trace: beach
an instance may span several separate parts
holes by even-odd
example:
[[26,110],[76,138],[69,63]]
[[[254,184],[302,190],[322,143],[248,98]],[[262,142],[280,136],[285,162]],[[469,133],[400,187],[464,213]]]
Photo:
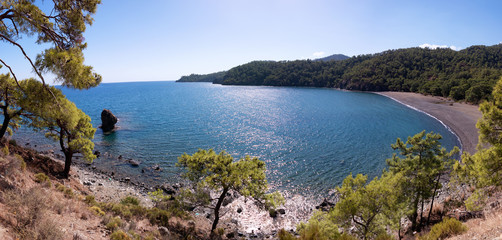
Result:
[[439,120],[453,131],[459,138],[462,145],[462,150],[471,154],[475,154],[479,134],[475,124],[482,115],[479,110],[479,106],[470,104],[454,102],[452,100],[440,97],[428,96],[416,93],[404,92],[378,92],[376,93],[393,99],[410,107],[417,109],[430,115]]

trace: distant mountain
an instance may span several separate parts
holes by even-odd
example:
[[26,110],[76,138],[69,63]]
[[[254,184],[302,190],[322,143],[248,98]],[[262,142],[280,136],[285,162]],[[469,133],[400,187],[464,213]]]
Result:
[[226,71],[219,71],[221,72],[217,72],[208,74],[192,74],[188,76],[183,76],[178,80],[175,82],[213,82],[222,80],[224,76],[226,73]]
[[315,59],[314,61],[339,61],[348,59],[351,57],[341,54],[335,54],[322,58]]

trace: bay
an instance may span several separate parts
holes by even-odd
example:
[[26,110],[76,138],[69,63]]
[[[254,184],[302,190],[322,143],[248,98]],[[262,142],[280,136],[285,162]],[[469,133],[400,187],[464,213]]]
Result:
[[[212,148],[218,151],[225,150],[237,159],[248,155],[258,157],[267,163],[267,178],[273,190],[280,190],[321,198],[341,183],[348,174],[367,173],[371,178],[379,175],[385,166],[385,160],[394,153],[390,146],[398,138],[405,139],[423,130],[437,132],[443,136],[442,145],[448,149],[460,145],[457,137],[438,121],[427,115],[409,108],[386,97],[371,93],[342,91],[333,89],[286,87],[240,86],[225,86],[208,83],[178,83],[167,81],[163,82],[106,83],[94,88],[83,91],[63,88],[64,94],[91,117],[94,127],[100,126],[100,114],[103,109],[110,109],[119,119],[117,132],[105,136],[101,130],[97,129],[94,141],[102,156],[94,162],[97,167],[152,184],[178,181],[181,170],[175,166],[178,156],[184,153],[192,154],[200,148],[205,149]],[[15,136],[23,141],[46,142],[42,136],[34,137],[30,131],[23,129]],[[140,167],[132,167],[128,162],[128,158],[140,162]],[[152,170],[157,164],[163,171]]]

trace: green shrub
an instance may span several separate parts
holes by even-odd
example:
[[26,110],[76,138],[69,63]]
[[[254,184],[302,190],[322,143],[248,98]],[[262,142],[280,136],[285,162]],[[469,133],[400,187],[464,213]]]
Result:
[[1,150],[1,151],[5,157],[6,156],[9,155],[9,149],[8,145],[5,145]]
[[341,237],[341,235],[338,230],[338,226],[333,223],[327,214],[321,211],[316,211],[307,223],[301,223],[297,226],[297,230],[300,234],[300,239],[308,239],[306,240],[315,239],[337,239]]
[[56,190],[61,191],[59,192],[64,192],[65,190],[65,186],[59,183],[56,183],[55,186],[56,186]]
[[42,173],[38,173],[34,175],[35,179],[35,182],[40,183],[46,183],[50,188],[52,185],[51,180],[49,178],[46,174]]
[[105,212],[101,210],[102,209],[97,206],[93,206],[89,208],[91,209],[90,210],[97,215],[102,216],[106,215],[105,214]]
[[378,234],[375,239],[376,240],[394,240],[395,238],[390,235],[386,233],[380,233],[382,234]]
[[429,233],[420,237],[419,236],[419,240],[433,240],[444,239],[453,236],[458,235],[467,231],[467,227],[461,223],[461,222],[456,219],[452,218],[448,218],[443,220],[443,221],[439,223],[434,225]]
[[10,139],[9,141],[9,145],[16,146],[17,146],[17,143],[15,139]]
[[150,198],[153,202],[157,204],[162,202],[166,202],[172,198],[170,195],[165,195],[163,190],[159,189],[157,190],[152,192],[148,192],[148,194]]
[[94,196],[92,195],[87,195],[86,197],[85,195],[84,202],[91,206],[95,206],[99,203],[97,203]]
[[152,224],[156,224],[160,226],[168,226],[168,222],[170,217],[169,211],[163,210],[155,207],[150,209],[147,212],[147,217],[151,223]]
[[74,193],[72,189],[70,188],[65,188],[63,192],[65,197],[69,198],[73,198],[74,197]]
[[296,239],[292,234],[288,232],[284,229],[280,229],[277,235],[277,236],[279,240],[294,240]]
[[113,231],[117,229],[122,226],[123,226],[123,224],[122,220],[118,217],[112,217],[114,218],[109,218],[104,220],[105,222],[105,226],[107,230]]
[[140,204],[140,200],[137,198],[133,196],[128,196],[124,198],[120,201],[121,204],[126,205],[136,205],[136,206]]
[[121,230],[116,230],[118,231],[114,231],[110,236],[110,239],[113,240],[132,240],[126,233]]

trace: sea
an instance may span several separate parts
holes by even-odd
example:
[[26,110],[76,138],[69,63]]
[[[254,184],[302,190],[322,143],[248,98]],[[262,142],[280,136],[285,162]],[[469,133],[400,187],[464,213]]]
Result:
[[[176,166],[179,156],[184,153],[193,154],[199,149],[213,149],[218,152],[225,151],[237,160],[248,155],[266,161],[267,179],[271,189],[318,198],[326,196],[350,174],[367,174],[370,179],[380,175],[386,166],[386,160],[396,153],[391,147],[397,138],[404,139],[422,131],[440,133],[443,137],[440,144],[448,150],[460,145],[459,139],[443,124],[430,116],[401,104],[389,98],[369,92],[355,92],[321,88],[247,86],[225,86],[208,83],[180,83],[169,81],[153,82],[105,83],[86,91],[61,88],[66,96],[91,117],[93,126],[97,128],[101,123],[100,115],[103,109],[109,109],[119,120],[113,133],[105,134],[98,127],[93,141],[101,156],[91,164],[103,172],[113,173],[117,177],[135,179],[140,182],[152,185],[180,181],[183,170]],[[24,127],[15,133],[14,137],[17,141],[42,150],[53,149],[56,154],[61,154],[56,143],[44,138],[43,133],[38,133]],[[131,160],[138,162],[139,166],[130,165]]]

